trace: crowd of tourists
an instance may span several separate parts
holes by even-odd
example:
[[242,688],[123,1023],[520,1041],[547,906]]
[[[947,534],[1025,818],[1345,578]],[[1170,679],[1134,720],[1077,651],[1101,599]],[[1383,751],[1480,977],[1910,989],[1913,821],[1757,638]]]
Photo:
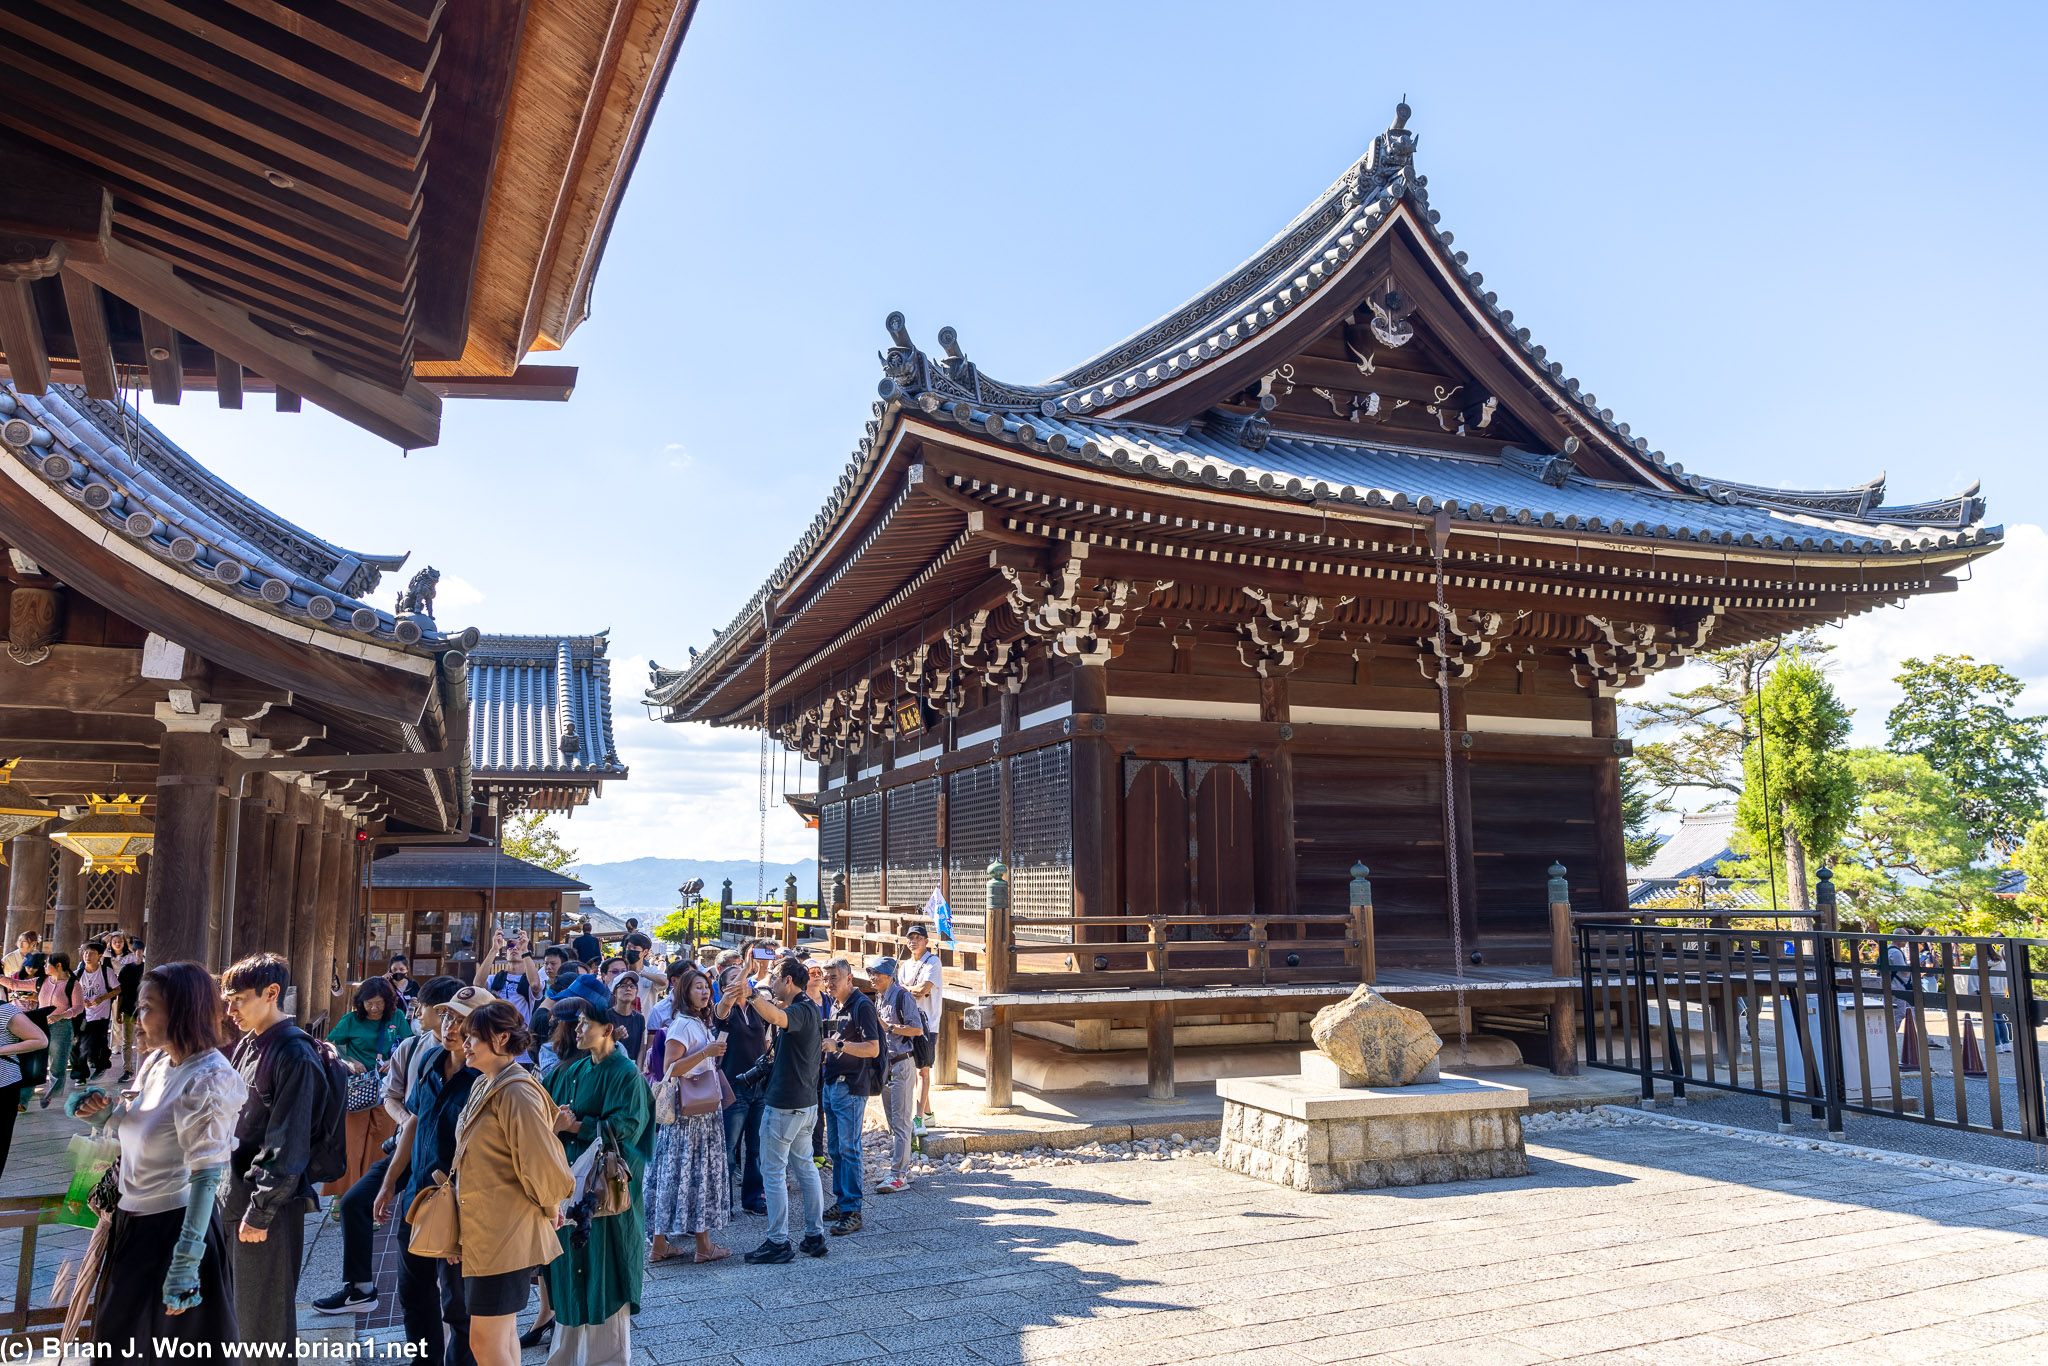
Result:
[[[902,1192],[925,1123],[944,988],[941,962],[920,926],[909,930],[902,955],[865,963],[871,996],[846,960],[816,961],[773,942],[748,943],[703,962],[683,953],[662,964],[635,925],[610,957],[585,923],[567,943],[540,948],[507,934],[466,975],[414,980],[404,957],[354,987],[346,1010],[320,1040],[287,1014],[290,965],[275,953],[242,958],[216,979],[194,962],[143,966],[142,945],[118,935],[86,945],[77,964],[29,934],[0,967],[0,1108],[9,1129],[36,1089],[119,1149],[88,1202],[100,1218],[73,1298],[72,1331],[116,1354],[183,1344],[275,1344],[293,1354],[306,1216],[329,1196],[342,1241],[342,1286],[311,1301],[322,1314],[364,1314],[380,1302],[374,1264],[379,1230],[399,1239],[398,1308],[417,1360],[508,1366],[543,1342],[557,1366],[629,1362],[646,1265],[683,1257],[704,1264],[733,1255],[715,1236],[746,1215],[766,1220],[750,1264],[828,1256],[828,1237],[859,1233],[866,1195]],[[861,1139],[869,1100],[879,1098],[891,1133],[886,1170],[867,1171]],[[122,1046],[120,1079],[107,1083],[115,1038]],[[523,1334],[518,1321],[538,1288],[538,1310]]]

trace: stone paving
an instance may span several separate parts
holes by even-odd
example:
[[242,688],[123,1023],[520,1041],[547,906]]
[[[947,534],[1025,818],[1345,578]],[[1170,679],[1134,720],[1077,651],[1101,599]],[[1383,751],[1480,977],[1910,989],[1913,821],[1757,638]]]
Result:
[[[1653,1363],[2016,1363],[2048,1359],[2048,1192],[1676,1130],[1634,1126],[1532,1133],[1527,1178],[1333,1195],[1306,1195],[1221,1171],[1208,1156],[938,1173],[903,1195],[869,1199],[864,1233],[832,1240],[828,1259],[773,1267],[672,1263],[650,1270],[634,1343],[641,1366],[806,1366],[863,1361],[931,1362],[954,1366],[1174,1366],[1178,1363],[1479,1363],[1486,1366],[1555,1361]],[[745,1216],[721,1237],[740,1251],[759,1239],[762,1220]],[[321,1263],[332,1235],[318,1237],[310,1261]],[[312,1267],[302,1295],[327,1288]]]

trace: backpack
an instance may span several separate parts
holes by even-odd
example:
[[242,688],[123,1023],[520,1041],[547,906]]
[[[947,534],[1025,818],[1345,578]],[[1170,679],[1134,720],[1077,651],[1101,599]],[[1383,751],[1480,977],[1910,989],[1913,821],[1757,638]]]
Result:
[[875,1057],[858,1060],[865,1065],[847,1079],[849,1094],[858,1097],[873,1097],[887,1094],[888,1061],[887,1056],[887,1040],[880,1025],[879,1014],[874,1005],[864,994],[856,991],[850,999],[848,1014],[850,1020],[858,1018],[861,1003],[866,1003],[869,1027],[867,1032],[879,1045]]
[[[349,1070],[332,1044],[315,1038],[293,1024],[290,1036],[304,1041],[312,1051],[323,1072],[325,1083],[322,1094],[316,1101],[311,1118],[308,1161],[302,1179],[317,1186],[339,1180],[348,1171],[346,1129]],[[267,1084],[267,1077],[258,1075],[259,1084]]]

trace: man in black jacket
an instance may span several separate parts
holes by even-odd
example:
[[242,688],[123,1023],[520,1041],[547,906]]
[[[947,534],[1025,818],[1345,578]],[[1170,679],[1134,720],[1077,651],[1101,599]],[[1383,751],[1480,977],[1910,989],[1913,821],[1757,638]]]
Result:
[[312,1151],[312,1127],[324,1101],[328,1084],[324,1064],[313,1042],[280,1008],[291,975],[285,958],[265,952],[238,961],[222,975],[229,1017],[244,1032],[230,1058],[250,1090],[236,1128],[236,1147],[230,1170],[223,1218],[237,1227],[234,1266],[238,1323],[243,1343],[280,1342],[287,1357],[297,1350],[297,1283],[302,1257],[305,1214],[317,1207],[317,1197],[305,1174]]
[[873,1003],[854,984],[851,964],[845,959],[833,959],[826,968],[829,1011],[824,1032],[821,1108],[827,1124],[835,1200],[825,1214],[836,1237],[861,1230],[863,1194],[862,1129],[868,1098],[875,1093],[874,1079],[880,1072],[881,1026]]

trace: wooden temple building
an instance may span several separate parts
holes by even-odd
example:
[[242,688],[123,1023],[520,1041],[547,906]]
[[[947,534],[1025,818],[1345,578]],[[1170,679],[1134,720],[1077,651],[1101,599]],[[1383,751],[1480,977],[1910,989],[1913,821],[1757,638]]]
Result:
[[156,403],[177,403],[186,390],[213,390],[221,407],[239,408],[249,393],[272,393],[281,411],[309,400],[404,448],[435,445],[444,396],[566,400],[577,379],[574,367],[526,363],[528,355],[557,350],[586,315],[603,247],[695,0],[525,0],[496,4],[416,0],[227,4],[204,0],[23,0],[0,10],[0,371],[25,395],[65,381],[104,401],[145,382]]
[[488,843],[494,811],[585,800],[601,777],[623,777],[605,732],[476,774],[472,758],[509,715],[490,695],[473,721],[469,655],[481,638],[435,622],[433,570],[415,574],[390,611],[370,599],[406,558],[335,546],[228,487],[140,415],[141,391],[161,405],[207,390],[228,410],[263,392],[289,412],[308,400],[403,448],[434,445],[444,397],[568,399],[576,371],[527,360],[560,347],[587,314],[605,243],[695,0],[524,0],[504,6],[417,0],[220,4],[207,0],[32,1],[0,7],[0,536],[0,835],[7,852],[7,935],[47,926],[66,948],[106,923],[144,932],[152,961],[222,962],[260,948],[289,954],[310,1021],[369,951],[368,862],[395,849]]
[[885,948],[936,887],[954,909],[943,1071],[959,1026],[983,1030],[989,1102],[1007,1104],[1012,1078],[1085,1075],[1074,1063],[1145,1041],[1153,1093],[1171,1095],[1175,1049],[1210,1075],[1305,1036],[1306,1012],[1369,979],[1440,1020],[1508,1037],[1526,1059],[1572,1068],[1578,983],[1552,938],[1559,914],[1627,911],[1615,696],[1689,656],[1957,587],[1959,570],[2000,542],[1977,495],[1891,506],[1881,485],[1806,492],[1763,489],[1685,470],[1616,416],[1506,309],[1438,221],[1404,107],[1365,155],[1267,244],[1169,315],[1043,385],[1003,383],[979,371],[950,327],[927,352],[892,314],[877,400],[852,460],[804,536],[726,630],[685,669],[655,668],[646,700],[670,720],[763,727],[820,765],[819,854],[840,952]]
[[[470,779],[480,837],[494,841],[503,822],[524,810],[572,815],[630,772],[617,752],[613,731],[607,633],[588,636],[485,635],[467,653],[470,706]],[[524,931],[535,945],[565,942],[565,927],[577,920],[588,884],[510,856],[498,848],[417,846],[395,850],[364,869],[368,919],[357,976],[379,970],[392,953],[405,952],[419,978],[474,959],[498,934]]]

